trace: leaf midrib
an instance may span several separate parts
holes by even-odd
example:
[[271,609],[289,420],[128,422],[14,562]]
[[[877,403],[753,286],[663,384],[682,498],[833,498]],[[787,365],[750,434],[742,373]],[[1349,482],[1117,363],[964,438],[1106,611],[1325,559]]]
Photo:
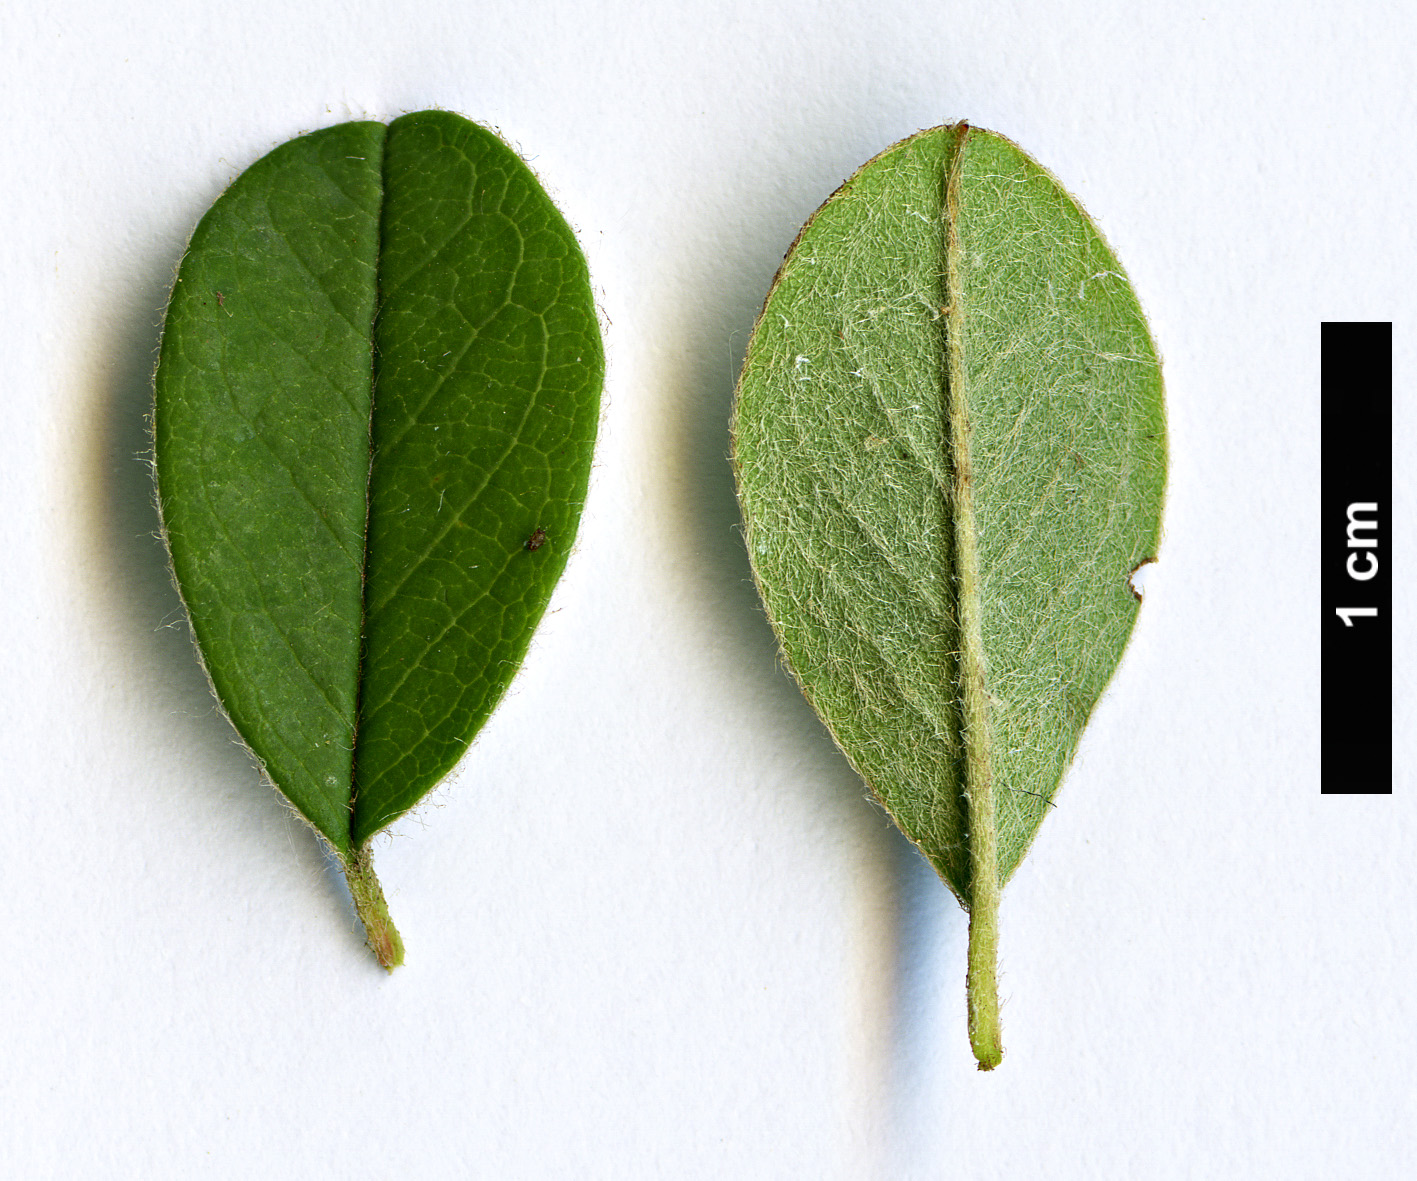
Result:
[[381,275],[386,239],[386,214],[388,203],[387,143],[391,125],[384,125],[379,140],[379,223],[374,264],[374,295],[368,328],[370,355],[370,388],[368,429],[366,436],[367,456],[364,500],[365,508],[360,574],[359,648],[351,730],[350,779],[348,798],[347,844],[351,853],[357,853],[354,842],[358,774],[358,740],[365,686],[364,670],[367,658],[367,635],[369,571],[369,538],[372,501],[372,480],[374,460],[373,425],[378,392],[379,366],[376,330],[381,308]]

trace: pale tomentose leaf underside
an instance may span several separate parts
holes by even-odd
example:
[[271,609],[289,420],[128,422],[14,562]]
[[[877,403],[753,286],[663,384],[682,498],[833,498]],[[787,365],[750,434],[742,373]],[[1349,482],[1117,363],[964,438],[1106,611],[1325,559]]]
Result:
[[[1165,435],[1159,363],[1137,301],[1118,263],[1085,214],[1049,174],[1001,136],[951,126],[920,133],[861,168],[813,217],[783,264],[750,343],[735,410],[735,453],[747,540],[759,586],[790,666],[853,764],[966,905],[970,902],[970,840],[961,686],[960,544],[971,547],[978,566],[977,600],[1000,883],[1014,871],[1046,812],[1093,707],[1120,657],[1137,612],[1128,574],[1156,551],[1165,474]],[[974,527],[960,538],[956,465],[968,450]],[[969,437],[951,437],[951,398],[962,400]],[[959,194],[955,218],[946,217],[946,188],[953,169]],[[946,280],[951,231],[956,252],[953,282]],[[945,359],[953,342],[957,370],[952,383]]]

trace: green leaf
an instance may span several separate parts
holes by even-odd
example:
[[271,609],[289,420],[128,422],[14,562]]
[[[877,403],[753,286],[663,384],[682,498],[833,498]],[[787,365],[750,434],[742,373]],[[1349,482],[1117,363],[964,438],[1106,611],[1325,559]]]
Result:
[[586,266],[573,234],[525,164],[494,134],[448,112],[426,111],[382,123],[346,123],[286,142],[245,171],[200,221],[182,263],[167,314],[156,378],[155,451],[160,508],[177,580],[215,693],[269,777],[341,858],[375,953],[390,968],[403,954],[368,859],[369,839],[413,806],[452,768],[502,696],[521,662],[572,545],[588,481],[603,372],[602,346]]
[[1139,608],[1129,575],[1156,555],[1166,468],[1164,407],[1159,358],[1123,269],[1085,213],[1049,173],[1003,137],[959,124],[918,133],[865,164],[810,219],[780,269],[750,343],[735,408],[735,460],[747,542],[759,588],[788,662],[813,706],[876,795],[970,912],[970,1037],[982,1069],[1000,1061],[995,966],[999,890],[1019,864],[1048,809],[1093,708],[1119,660]]

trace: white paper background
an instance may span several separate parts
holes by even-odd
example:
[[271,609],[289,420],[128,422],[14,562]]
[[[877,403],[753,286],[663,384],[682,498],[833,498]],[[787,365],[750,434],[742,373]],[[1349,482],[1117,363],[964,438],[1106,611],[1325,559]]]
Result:
[[[0,892],[6,916],[0,979],[0,1170],[15,1177],[942,1178],[1317,1178],[1406,1176],[1414,1155],[1414,841],[1410,583],[1413,537],[1414,117],[1411,10],[1398,3],[687,3],[158,3],[18,3],[0,13],[0,274],[4,277],[0,702]],[[165,289],[195,220],[240,169],[301,130],[438,105],[495,126],[525,153],[584,240],[607,322],[609,373],[597,469],[580,543],[521,678],[450,784],[379,846],[377,859],[410,959],[391,979],[377,970],[315,841],[260,781],[207,694],[152,529],[142,419]],[[962,117],[1012,136],[1087,205],[1131,272],[1165,357],[1173,451],[1165,543],[1131,649],[1001,915],[1006,1062],[990,1076],[974,1071],[964,1030],[964,915],[874,805],[777,663],[738,537],[725,431],[735,370],[768,282],[802,220],[864,159],[918,128]],[[1318,667],[1319,323],[1326,318],[1396,321],[1396,779],[1392,798],[1319,796]]]

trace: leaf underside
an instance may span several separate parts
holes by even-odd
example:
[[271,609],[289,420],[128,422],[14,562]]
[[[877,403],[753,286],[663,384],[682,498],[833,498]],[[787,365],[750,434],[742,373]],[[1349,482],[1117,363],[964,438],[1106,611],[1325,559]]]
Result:
[[[1138,610],[1128,576],[1157,550],[1166,463],[1161,367],[1135,296],[1116,259],[1084,212],[1047,172],[1004,138],[960,125],[921,132],[870,161],[817,211],[783,263],[749,345],[735,409],[735,456],[747,543],[760,590],[792,671],[853,765],[966,906],[970,903],[970,855],[961,684],[958,464],[970,464],[978,609],[1001,884],[1021,860],[1052,800],[1092,709],[1119,660]],[[951,433],[952,398],[967,412],[967,438]],[[951,226],[945,192],[953,169],[959,202]],[[946,281],[950,229],[956,235],[954,285]],[[953,383],[946,357],[951,332],[959,355]]]
[[361,122],[332,127],[283,144],[243,173],[198,224],[170,302],[157,373],[154,430],[160,506],[176,575],[208,672],[225,710],[274,783],[345,859],[415,803],[451,769],[499,700],[520,664],[572,544],[587,486],[604,365],[586,264],[568,226],[522,161],[492,133],[450,113],[429,110],[384,124]]

